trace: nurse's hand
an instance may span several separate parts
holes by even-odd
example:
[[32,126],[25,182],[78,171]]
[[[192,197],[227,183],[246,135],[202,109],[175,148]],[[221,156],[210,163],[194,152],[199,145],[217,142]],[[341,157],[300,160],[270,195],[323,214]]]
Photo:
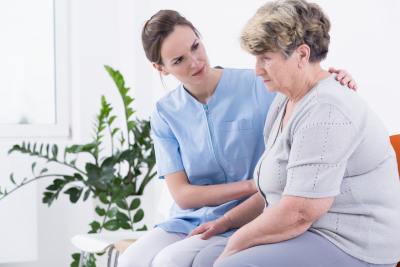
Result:
[[231,229],[231,223],[229,219],[224,216],[216,220],[204,223],[199,226],[189,234],[187,238],[188,238],[195,235],[201,234],[200,238],[204,240],[206,240],[215,235],[223,233]]
[[337,70],[333,67],[331,67],[330,69],[329,67],[329,72],[338,74],[336,78],[338,82],[339,80],[342,85],[348,84],[347,85],[347,86],[355,91],[358,89],[358,86],[355,81],[352,77],[351,73],[350,75],[346,70]]

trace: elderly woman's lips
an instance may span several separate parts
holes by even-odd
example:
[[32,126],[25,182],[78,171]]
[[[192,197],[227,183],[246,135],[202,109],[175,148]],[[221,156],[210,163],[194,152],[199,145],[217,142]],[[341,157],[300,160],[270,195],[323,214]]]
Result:
[[269,80],[264,80],[263,79],[264,83],[271,81]]

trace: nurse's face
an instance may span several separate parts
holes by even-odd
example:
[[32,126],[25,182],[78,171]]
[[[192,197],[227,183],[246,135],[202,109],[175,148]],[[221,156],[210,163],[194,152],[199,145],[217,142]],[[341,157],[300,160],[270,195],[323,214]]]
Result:
[[210,64],[203,44],[198,36],[193,31],[190,27],[177,25],[172,33],[163,41],[161,49],[161,54],[163,65],[159,65],[153,62],[153,66],[163,75],[167,75],[171,74],[184,84],[200,84],[206,81],[210,74]]

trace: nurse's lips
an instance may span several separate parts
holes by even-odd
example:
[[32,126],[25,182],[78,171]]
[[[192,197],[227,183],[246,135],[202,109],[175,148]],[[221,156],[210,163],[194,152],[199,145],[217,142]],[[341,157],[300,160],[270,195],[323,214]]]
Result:
[[204,72],[204,67],[206,66],[203,66],[199,71],[192,75],[193,76],[199,76],[203,74]]

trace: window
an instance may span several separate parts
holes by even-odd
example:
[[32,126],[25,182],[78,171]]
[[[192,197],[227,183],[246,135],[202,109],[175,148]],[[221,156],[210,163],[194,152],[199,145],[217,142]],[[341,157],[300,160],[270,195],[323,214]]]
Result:
[[69,133],[69,100],[68,75],[69,71],[68,64],[68,10],[66,1],[40,0],[1,0],[0,5],[0,33],[3,40],[0,44],[0,137],[67,137]]

